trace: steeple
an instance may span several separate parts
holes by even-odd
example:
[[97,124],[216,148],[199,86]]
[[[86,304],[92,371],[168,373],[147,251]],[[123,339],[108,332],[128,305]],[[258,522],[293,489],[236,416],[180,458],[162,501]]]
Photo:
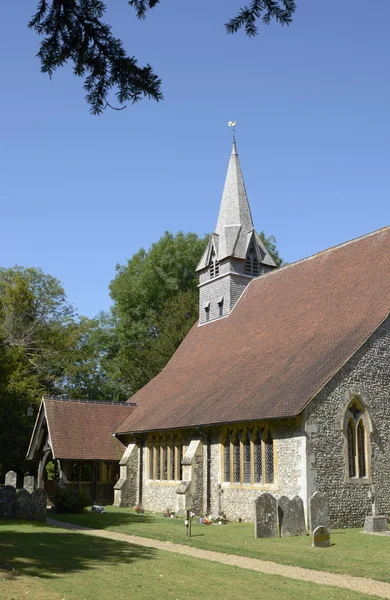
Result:
[[246,191],[236,147],[236,143],[233,139],[233,144],[220,207],[217,224],[215,232],[220,235],[223,233],[225,227],[234,227],[241,226],[245,231],[253,230],[253,222]]
[[273,269],[276,265],[259,238],[254,228],[252,217],[236,146],[235,138],[233,142],[216,228],[211,235],[209,243],[197,267],[199,275],[200,301],[200,324],[229,314],[243,291],[251,279]]

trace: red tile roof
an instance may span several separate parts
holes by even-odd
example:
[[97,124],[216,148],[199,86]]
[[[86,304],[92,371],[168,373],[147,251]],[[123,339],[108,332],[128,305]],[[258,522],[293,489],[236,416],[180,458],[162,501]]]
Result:
[[162,372],[132,397],[138,406],[117,429],[118,433],[188,427],[192,426],[296,416],[388,316],[390,305],[390,226],[374,233],[331,249],[253,280],[244,293],[230,316],[201,326],[194,326]]
[[49,429],[54,457],[60,459],[85,460],[120,460],[126,447],[113,435],[119,424],[135,409],[131,404],[115,403],[106,403],[87,401],[64,400],[44,398],[43,402]]

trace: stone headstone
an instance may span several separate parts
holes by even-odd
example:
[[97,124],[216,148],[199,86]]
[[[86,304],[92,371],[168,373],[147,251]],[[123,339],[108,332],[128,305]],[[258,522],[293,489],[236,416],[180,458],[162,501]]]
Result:
[[306,527],[303,501],[299,496],[295,496],[291,501],[287,496],[282,496],[278,501],[278,510],[280,533],[281,537],[301,536],[306,535]]
[[263,492],[254,502],[255,508],[255,538],[262,538],[279,537],[278,512],[278,504],[276,498],[271,494],[267,492]]
[[94,512],[100,514],[104,513],[104,507],[99,505],[93,505],[91,508],[91,512]]
[[24,489],[31,493],[35,490],[35,480],[34,476],[30,476],[30,475],[24,477],[23,486]]
[[322,526],[328,528],[330,531],[330,525],[329,504],[327,496],[321,492],[315,492],[309,501],[310,533],[311,531],[311,535],[317,527]]
[[14,510],[16,490],[14,486],[7,485],[3,486],[0,486],[0,518],[14,518]]
[[17,490],[15,500],[15,518],[18,519],[28,520],[32,520],[33,510],[32,496],[26,489],[22,488],[22,489]]
[[14,487],[15,489],[17,485],[17,475],[14,471],[10,471],[6,473],[5,480],[5,484],[6,486],[9,485]]
[[375,516],[368,516],[365,518],[364,529],[364,533],[372,533],[379,532],[388,531],[388,526],[386,516],[382,515],[377,515]]
[[33,520],[42,521],[46,521],[47,509],[47,494],[45,490],[38,488],[31,494],[32,498],[34,512],[33,515]]
[[313,532],[312,545],[314,547],[330,547],[330,532],[329,528],[322,526],[317,526]]

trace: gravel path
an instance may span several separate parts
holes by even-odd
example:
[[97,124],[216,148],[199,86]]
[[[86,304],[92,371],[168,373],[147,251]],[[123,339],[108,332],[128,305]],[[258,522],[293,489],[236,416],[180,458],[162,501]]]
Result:
[[390,599],[390,584],[370,579],[321,571],[312,570],[299,567],[284,565],[268,561],[195,548],[173,543],[119,533],[107,530],[95,529],[55,520],[47,519],[48,524],[89,535],[126,542],[137,545],[180,554],[259,572],[319,584],[347,589],[372,596]]

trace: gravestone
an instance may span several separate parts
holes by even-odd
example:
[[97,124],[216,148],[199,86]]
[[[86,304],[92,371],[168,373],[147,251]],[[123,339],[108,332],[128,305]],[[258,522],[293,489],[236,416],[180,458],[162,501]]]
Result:
[[278,501],[278,511],[280,531],[281,537],[301,536],[306,535],[306,527],[303,501],[299,496],[295,496],[291,501],[287,496],[282,496]]
[[35,480],[34,476],[25,476],[24,479],[23,484],[23,488],[27,490],[28,492],[32,493],[35,489]]
[[47,494],[45,490],[38,488],[31,494],[33,503],[33,510],[34,510],[32,519],[39,521],[46,521],[47,509]]
[[16,491],[15,487],[8,485],[0,486],[0,518],[14,518],[14,513],[15,497]]
[[382,515],[374,515],[365,517],[364,528],[364,533],[372,533],[379,532],[388,531],[388,527],[387,520],[386,516]]
[[22,488],[22,489],[17,490],[15,500],[15,518],[20,519],[31,520],[33,512],[32,500],[32,496],[26,489]]
[[263,492],[254,502],[255,508],[255,538],[262,538],[279,537],[278,512],[278,504],[276,498],[271,494],[267,492]]
[[330,547],[330,532],[329,528],[322,526],[317,526],[313,532],[312,545],[314,547]]
[[9,485],[14,487],[15,489],[17,485],[17,475],[14,471],[10,471],[6,473],[5,480],[5,484],[6,486]]
[[317,527],[322,526],[328,528],[330,531],[330,525],[329,504],[327,496],[321,492],[315,492],[309,501],[310,530],[311,535]]

